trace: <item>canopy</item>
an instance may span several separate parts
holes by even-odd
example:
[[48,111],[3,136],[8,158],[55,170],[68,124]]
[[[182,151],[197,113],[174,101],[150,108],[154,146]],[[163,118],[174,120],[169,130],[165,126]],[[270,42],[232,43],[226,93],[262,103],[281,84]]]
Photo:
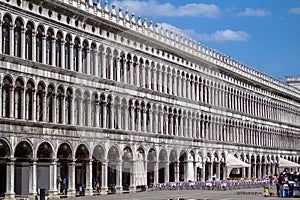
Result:
[[231,154],[228,154],[227,157],[226,161],[227,171],[227,177],[229,177],[230,173],[233,168],[238,168],[251,167],[251,165],[240,160]]
[[283,158],[280,158],[279,161],[279,167],[286,168],[284,167],[288,168],[295,167],[300,167],[300,164],[298,164],[294,162],[287,160]]
[[226,161],[226,166],[232,168],[236,168],[251,167],[251,165],[240,160],[231,154],[228,154]]

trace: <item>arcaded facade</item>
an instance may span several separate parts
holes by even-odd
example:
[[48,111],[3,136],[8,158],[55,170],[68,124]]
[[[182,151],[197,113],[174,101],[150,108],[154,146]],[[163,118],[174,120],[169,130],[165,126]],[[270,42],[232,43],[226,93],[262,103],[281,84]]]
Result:
[[93,195],[96,180],[102,180],[102,194],[107,193],[112,183],[116,185],[117,193],[126,190],[135,191],[138,186],[145,185],[151,186],[157,183],[187,181],[204,181],[212,178],[225,179],[229,176],[226,169],[226,158],[229,153],[252,166],[239,169],[239,175],[243,177],[263,177],[271,173],[279,173],[278,160],[282,157],[300,164],[300,91],[296,88],[242,64],[233,59],[179,34],[155,26],[152,22],[111,6],[106,2],[93,3],[92,0],[0,0],[0,7],[0,161],[0,194],[8,200],[20,195],[35,199],[39,188],[45,188],[49,197],[56,198],[61,191],[57,183],[57,177],[67,178],[67,196],[74,196],[81,187],[85,187],[85,195]]

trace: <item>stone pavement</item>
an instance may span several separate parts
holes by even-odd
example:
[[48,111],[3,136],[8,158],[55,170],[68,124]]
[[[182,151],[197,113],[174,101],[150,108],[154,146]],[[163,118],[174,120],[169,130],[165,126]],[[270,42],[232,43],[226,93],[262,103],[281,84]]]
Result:
[[[158,190],[153,191],[139,192],[133,193],[115,194],[103,195],[87,197],[88,196],[67,198],[66,200],[258,200],[263,199],[267,200],[282,199],[280,200],[287,199],[296,199],[294,198],[290,198],[268,197],[263,197],[263,188],[252,188],[250,189],[244,189],[223,191],[215,190],[168,190],[156,191]],[[273,193],[275,192],[275,189],[271,189],[270,192]]]

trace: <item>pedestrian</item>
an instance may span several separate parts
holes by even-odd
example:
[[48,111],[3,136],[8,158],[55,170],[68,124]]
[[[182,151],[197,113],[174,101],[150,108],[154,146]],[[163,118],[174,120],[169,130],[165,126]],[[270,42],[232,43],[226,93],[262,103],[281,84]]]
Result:
[[57,180],[57,188],[59,194],[61,190],[61,179],[60,175],[58,175]]
[[66,195],[67,193],[67,179],[68,178],[64,177],[63,182],[63,194]]

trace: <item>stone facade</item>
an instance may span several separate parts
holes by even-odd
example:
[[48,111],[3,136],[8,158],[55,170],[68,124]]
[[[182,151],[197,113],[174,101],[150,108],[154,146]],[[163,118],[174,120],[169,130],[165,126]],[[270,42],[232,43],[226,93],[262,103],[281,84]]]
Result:
[[[50,198],[57,198],[63,187],[61,183],[57,184],[57,176],[68,179],[66,190],[68,196],[73,196],[84,186],[86,195],[93,195],[96,180],[101,180],[102,186],[101,193],[106,194],[114,183],[118,193],[125,190],[134,191],[142,184],[150,185],[164,182],[209,180],[215,175],[217,179],[226,179],[229,175],[226,169],[226,158],[229,153],[252,166],[237,170],[241,177],[263,177],[271,173],[279,173],[278,160],[282,157],[300,164],[299,150],[300,91],[295,88],[238,62],[233,59],[179,34],[153,26],[153,23],[122,11],[117,12],[114,6],[110,9],[107,2],[95,4],[91,1],[75,0],[0,0],[0,94],[0,173],[3,178],[0,182],[0,193],[7,199],[13,199],[18,195],[24,195],[34,199],[40,187],[45,189]],[[139,178],[142,172],[148,173],[145,181]]]

